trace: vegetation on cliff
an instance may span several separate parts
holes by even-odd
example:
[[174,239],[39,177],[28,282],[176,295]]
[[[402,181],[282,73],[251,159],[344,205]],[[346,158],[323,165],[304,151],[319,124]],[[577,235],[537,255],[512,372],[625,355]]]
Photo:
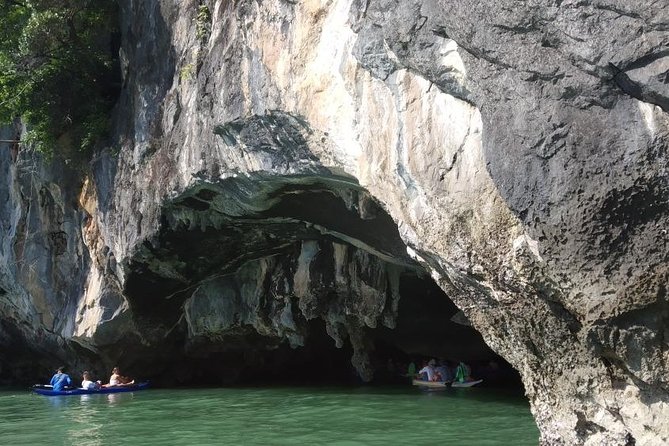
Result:
[[115,1],[79,0],[0,0],[0,123],[10,123],[19,118],[29,125],[28,139],[44,152],[51,152],[57,146],[90,150],[96,140],[105,135],[109,125],[109,113],[117,97],[120,86],[117,49],[118,21],[118,7]]

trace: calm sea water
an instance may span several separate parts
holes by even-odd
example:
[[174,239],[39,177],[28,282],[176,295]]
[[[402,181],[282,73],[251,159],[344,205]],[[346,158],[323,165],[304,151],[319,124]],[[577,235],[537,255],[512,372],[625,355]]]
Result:
[[86,446],[109,445],[336,445],[347,446],[380,445],[538,445],[539,432],[530,414],[528,402],[518,395],[513,396],[486,388],[454,389],[438,392],[424,392],[412,387],[316,388],[236,388],[161,390],[157,389],[125,394],[48,397],[32,394],[27,391],[0,391],[0,445],[69,445]]

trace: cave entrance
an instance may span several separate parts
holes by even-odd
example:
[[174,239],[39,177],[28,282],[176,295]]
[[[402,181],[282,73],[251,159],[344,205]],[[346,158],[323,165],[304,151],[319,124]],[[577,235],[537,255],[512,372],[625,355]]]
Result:
[[477,378],[481,378],[490,386],[502,386],[522,389],[522,384],[519,374],[511,365],[489,348],[478,331],[471,326],[464,315],[433,280],[426,274],[404,274],[400,282],[400,296],[396,326],[392,328],[381,327],[372,334],[375,343],[376,373],[375,378],[376,382],[397,382],[395,370],[403,372],[409,362],[414,362],[418,369],[427,361],[433,358],[442,361],[451,368],[455,367],[459,361],[465,361],[472,369],[472,375]]
[[[440,360],[452,368],[461,360],[471,366],[473,376],[484,379],[485,386],[506,387],[522,391],[522,383],[519,375],[515,369],[487,346],[479,332],[473,328],[455,305],[430,277],[423,274],[412,273],[402,275],[400,282],[400,295],[396,326],[392,328],[382,327],[365,329],[369,350],[370,360],[374,373],[370,385],[406,384],[410,381],[405,375],[411,361],[420,369],[422,363],[432,358]],[[304,347],[292,348],[285,344],[271,352],[259,352],[252,365],[244,369],[239,378],[240,383],[258,385],[272,383],[308,385],[321,384],[360,384],[362,380],[350,360],[354,352],[349,341],[338,349],[320,319],[309,322],[308,334]]]
[[161,231],[155,238],[144,243],[131,261],[124,290],[147,349],[140,351],[127,371],[148,376],[158,383],[193,385],[301,383],[408,383],[405,374],[409,361],[419,366],[430,358],[468,362],[474,376],[484,378],[487,384],[521,385],[517,373],[501,358],[491,351],[446,295],[418,263],[410,257],[393,220],[377,201],[348,177],[295,177],[230,178],[217,184],[203,183],[183,193],[164,207]]

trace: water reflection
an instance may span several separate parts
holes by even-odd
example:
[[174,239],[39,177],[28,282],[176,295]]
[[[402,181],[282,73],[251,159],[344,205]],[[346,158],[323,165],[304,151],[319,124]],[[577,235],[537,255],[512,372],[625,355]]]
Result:
[[53,409],[58,412],[60,417],[67,418],[67,421],[63,420],[63,433],[66,440],[63,444],[71,444],[79,446],[100,446],[105,444],[107,426],[105,420],[108,414],[107,410],[111,407],[117,406],[132,400],[134,396],[132,392],[113,394],[90,394],[75,396],[56,396],[44,398]]
[[99,409],[99,405],[94,404],[100,395],[81,395],[79,398],[71,397],[73,401],[78,400],[78,407],[73,407],[70,413],[73,424],[67,432],[67,436],[72,444],[91,446],[98,446],[103,444],[103,439],[102,430],[103,426],[102,419]]
[[49,396],[51,397],[46,397],[47,401],[51,404],[53,408],[57,409],[61,409],[66,407],[70,405],[71,401],[71,397],[65,396]]
[[508,395],[499,395],[486,388],[474,388],[469,392],[453,391],[421,393],[414,388],[271,388],[249,389],[227,388],[218,389],[152,390],[147,392],[56,397],[47,397],[25,393],[0,393],[0,446],[42,446],[65,445],[83,446],[122,445],[260,445],[329,444],[386,445],[403,444],[422,445],[442,443],[473,444],[505,444],[537,446],[539,437],[526,400]]
[[118,404],[120,400],[120,394],[107,394],[107,399],[110,405],[113,405],[111,406]]
[[122,402],[131,400],[135,397],[134,396],[133,392],[128,392],[124,393],[116,393],[106,394],[106,395],[109,405],[113,406],[122,403]]

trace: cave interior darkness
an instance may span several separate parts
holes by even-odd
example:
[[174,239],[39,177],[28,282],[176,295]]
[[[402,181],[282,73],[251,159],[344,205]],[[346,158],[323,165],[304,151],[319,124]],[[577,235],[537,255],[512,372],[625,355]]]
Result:
[[[420,368],[423,362],[433,358],[446,360],[452,368],[461,360],[471,366],[474,377],[483,378],[486,386],[522,388],[520,377],[513,367],[488,347],[479,333],[473,327],[450,320],[460,311],[428,275],[407,274],[401,277],[397,326],[393,329],[383,327],[365,328],[372,345],[370,356],[375,372],[371,385],[402,384],[409,382],[404,375],[411,360]],[[350,343],[346,342],[342,348],[338,348],[327,334],[322,320],[315,320],[310,323],[309,335],[305,346],[294,349],[283,343],[277,351],[259,352],[261,366],[243,371],[239,379],[239,383],[256,385],[266,383],[315,384],[358,384],[362,383],[350,361],[353,353]]]
[[[406,372],[408,363],[413,361],[418,368],[429,358],[445,359],[454,367],[460,359],[470,364],[474,377],[485,379],[485,385],[523,388],[517,372],[487,346],[478,332],[469,325],[453,303],[422,268],[409,258],[394,222],[381,206],[356,184],[326,181],[321,178],[300,178],[279,185],[261,181],[242,183],[231,181],[218,186],[209,184],[187,191],[164,208],[162,229],[156,239],[144,245],[142,253],[131,262],[125,293],[139,325],[157,323],[165,326],[180,325],[175,316],[189,295],[181,277],[190,277],[194,283],[213,274],[231,274],[243,264],[261,256],[276,255],[307,240],[335,239],[339,243],[351,244],[351,240],[361,240],[373,252],[411,266],[403,269],[399,281],[399,302],[395,327],[363,327],[369,358],[374,370],[373,384],[407,383]],[[167,336],[162,355],[137,351],[118,359],[126,373],[149,378],[158,385],[179,386],[302,384],[354,384],[362,382],[351,363],[353,347],[347,338],[339,349],[326,331],[325,323],[321,318],[302,319],[304,346],[292,347],[285,341],[269,341],[250,327],[240,327],[217,347],[212,341],[198,345],[187,340],[184,331],[174,330]],[[187,215],[184,223],[168,222],[175,215]],[[230,215],[231,203],[236,203],[235,215]],[[164,265],[156,269],[156,258]],[[254,209],[245,214],[238,209]]]
[[[283,342],[268,349],[261,348],[268,341],[250,328],[237,336],[245,339],[228,339],[227,343],[246,345],[246,349],[222,349],[218,351],[206,343],[202,349],[192,348],[187,356],[180,358],[170,355],[160,360],[138,357],[125,368],[133,374],[149,378],[159,386],[282,385],[354,385],[363,383],[351,363],[353,349],[348,339],[341,348],[337,348],[333,339],[327,334],[324,322],[320,319],[308,320],[308,331],[304,346],[294,348]],[[371,385],[405,384],[409,381],[404,375],[411,360],[420,368],[423,361],[433,358],[449,361],[451,368],[461,359],[471,366],[474,377],[484,379],[484,386],[506,387],[521,391],[522,383],[516,370],[487,346],[479,333],[473,328],[460,322],[457,307],[428,275],[405,274],[400,279],[400,296],[396,326],[392,329],[381,326],[365,329],[371,347],[369,353],[375,372]],[[451,320],[455,315],[458,322]]]

